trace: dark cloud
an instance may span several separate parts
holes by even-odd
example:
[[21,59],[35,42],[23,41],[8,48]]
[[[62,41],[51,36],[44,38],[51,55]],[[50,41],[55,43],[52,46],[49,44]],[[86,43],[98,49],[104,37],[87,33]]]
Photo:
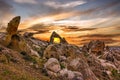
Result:
[[70,27],[66,27],[62,29],[62,30],[66,32],[70,32],[73,31],[71,32],[78,31],[91,31],[96,29],[98,28],[81,28],[74,26],[68,26]]
[[0,0],[0,16],[5,17],[7,15],[12,14],[13,8],[11,5],[6,2],[4,1],[6,0]]

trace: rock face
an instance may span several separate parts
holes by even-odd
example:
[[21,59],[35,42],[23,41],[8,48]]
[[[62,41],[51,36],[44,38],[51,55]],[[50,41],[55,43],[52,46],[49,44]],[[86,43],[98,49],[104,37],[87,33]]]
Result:
[[55,32],[53,32],[50,38],[50,44],[57,43],[68,43],[65,39],[65,38],[60,37],[60,35]]
[[105,43],[101,41],[97,40],[96,41],[92,41],[87,44],[83,46],[83,50],[84,52],[93,53],[97,55],[101,55],[104,50],[105,46]]

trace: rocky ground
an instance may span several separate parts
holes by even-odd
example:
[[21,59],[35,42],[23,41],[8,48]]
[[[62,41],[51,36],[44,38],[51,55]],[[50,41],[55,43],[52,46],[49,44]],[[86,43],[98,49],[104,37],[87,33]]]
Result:
[[120,80],[120,47],[113,47],[105,46],[104,42],[97,40],[99,41],[91,41],[90,43],[86,44],[82,47],[79,47],[75,45],[67,44],[61,44],[63,43],[57,44],[49,44],[48,42],[42,41],[26,35],[21,35],[19,34],[13,37],[9,45],[6,46],[4,43],[5,43],[5,39],[6,33],[0,33],[0,80]]
[[[83,45],[83,47],[79,47],[75,45],[70,44],[64,39],[66,38],[62,38],[55,32],[54,31],[50,38],[50,42],[48,42],[36,39],[32,37],[33,33],[29,33],[27,32],[23,34],[20,34],[17,30],[18,26],[20,22],[20,16],[17,16],[10,21],[6,30],[6,32],[0,32],[0,80],[120,80],[120,47],[114,47],[106,46],[104,42],[98,40],[94,41],[94,40],[89,42],[88,44]],[[54,41],[54,37],[56,38]]]

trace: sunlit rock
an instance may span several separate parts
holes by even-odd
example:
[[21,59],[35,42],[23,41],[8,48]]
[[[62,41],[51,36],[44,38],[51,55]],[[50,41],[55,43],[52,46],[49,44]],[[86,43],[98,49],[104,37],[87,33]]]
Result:
[[11,39],[12,36],[17,34],[17,30],[20,23],[20,16],[17,16],[15,17],[9,22],[6,30],[7,32],[6,39],[5,40],[5,44],[6,46],[10,43]]

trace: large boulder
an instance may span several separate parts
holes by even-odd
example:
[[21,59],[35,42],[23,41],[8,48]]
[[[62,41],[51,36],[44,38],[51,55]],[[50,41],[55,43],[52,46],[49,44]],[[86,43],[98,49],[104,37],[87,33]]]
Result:
[[44,64],[44,68],[48,71],[51,71],[56,73],[60,71],[61,69],[60,65],[58,60],[54,58],[52,58],[48,59],[48,61]]

